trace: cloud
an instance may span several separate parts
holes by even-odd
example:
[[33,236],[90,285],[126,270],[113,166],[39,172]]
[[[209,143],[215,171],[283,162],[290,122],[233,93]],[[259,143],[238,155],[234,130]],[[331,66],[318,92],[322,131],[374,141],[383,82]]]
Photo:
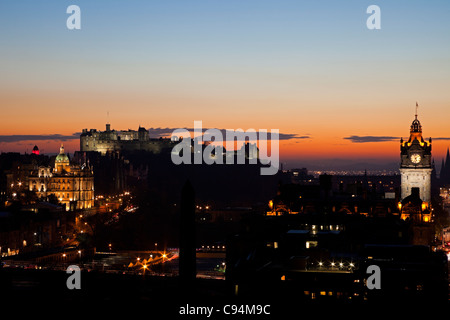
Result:
[[363,143],[378,142],[395,141],[400,139],[400,137],[388,136],[361,136],[354,135],[347,137],[345,137],[342,139],[349,140],[353,143]]
[[[170,137],[174,131],[179,128],[149,128],[149,133],[151,138]],[[309,135],[303,135],[284,133],[279,133],[279,140],[305,139],[309,139],[312,137]],[[228,136],[229,137],[234,136],[232,132],[228,129],[218,129],[221,133],[224,139]],[[192,128],[181,128],[188,131],[192,134],[195,130]],[[272,137],[270,130],[268,130],[267,139],[271,139]],[[205,134],[204,138],[208,139],[211,137]],[[203,128],[203,134],[207,129],[208,128]],[[264,137],[260,137],[257,133],[257,137],[262,139]]]
[[[346,137],[342,139],[349,140],[353,143],[362,143],[381,142],[396,141],[400,139],[400,137],[388,136],[361,136],[354,135]],[[450,140],[450,137],[439,137],[433,138],[432,136],[432,140],[437,141],[446,141]]]
[[[70,135],[55,134],[39,135],[0,135],[0,143],[16,143],[24,141],[60,141],[75,140],[79,139],[81,133],[77,132]],[[179,128],[150,128],[149,133],[151,138],[170,137],[174,130]],[[310,135],[303,135],[283,133],[279,133],[279,140],[311,139]],[[226,134],[231,134],[228,130],[224,129],[219,129],[225,140]],[[193,134],[193,128],[192,128],[184,128]],[[271,139],[270,130],[267,135],[267,139]],[[203,128],[203,133],[208,129]],[[207,136],[204,137],[208,138]]]
[[450,140],[450,137],[441,137],[433,138],[432,136],[432,140],[436,140],[434,141],[439,140],[437,141],[441,140],[445,141],[446,140]]
[[41,141],[48,140],[65,141],[70,140],[79,139],[81,133],[77,132],[79,133],[74,133],[71,135],[52,134],[44,135],[0,135],[0,143],[15,143],[23,141]]

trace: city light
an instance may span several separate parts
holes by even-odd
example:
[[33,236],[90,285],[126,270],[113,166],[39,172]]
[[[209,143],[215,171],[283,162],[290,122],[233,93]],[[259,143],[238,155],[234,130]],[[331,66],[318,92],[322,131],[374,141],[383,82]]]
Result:
[[[8,36],[1,41],[8,54],[1,55],[5,82],[0,158],[0,282],[8,285],[0,289],[12,298],[44,299],[42,306],[69,305],[73,311],[83,306],[76,301],[110,301],[114,310],[132,300],[143,302],[149,313],[164,309],[166,319],[181,311],[178,305],[186,305],[185,314],[221,318],[224,304],[235,301],[243,314],[254,314],[257,306],[265,302],[277,320],[279,309],[298,316],[311,299],[319,317],[336,301],[383,306],[384,299],[398,303],[431,300],[431,305],[449,301],[450,220],[450,132],[446,122],[450,114],[450,98],[444,89],[450,84],[447,46],[442,44],[450,28],[450,20],[442,17],[450,11],[450,2],[440,1],[438,7],[409,1],[407,11],[399,14],[400,5],[382,6],[383,16],[398,24],[372,30],[369,21],[380,20],[363,4],[307,4],[291,1],[288,6],[269,1],[258,7],[239,1],[193,7],[185,1],[170,3],[128,5],[114,4],[114,10],[95,10],[81,1],[83,31],[68,27],[77,19],[63,5],[29,3],[26,11],[12,2],[3,6]],[[83,291],[70,288],[80,275]],[[34,26],[37,21],[56,22],[41,28]],[[271,126],[271,132],[252,129]],[[119,26],[119,38],[110,36]],[[142,42],[149,34],[152,46]],[[194,116],[194,131],[187,129]],[[424,100],[420,111],[416,97]],[[142,57],[151,59],[142,68]],[[369,286],[381,279],[382,285]]]

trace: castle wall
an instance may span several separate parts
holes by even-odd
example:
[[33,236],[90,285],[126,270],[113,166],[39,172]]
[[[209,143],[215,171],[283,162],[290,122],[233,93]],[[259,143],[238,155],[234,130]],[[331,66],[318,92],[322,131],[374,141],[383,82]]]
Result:
[[119,131],[99,132],[92,130],[88,133],[85,129],[80,137],[80,151],[83,152],[93,151],[102,153],[103,155],[110,151],[140,151],[138,150],[146,151],[158,154],[164,149],[172,146],[170,139],[150,139],[147,131]]

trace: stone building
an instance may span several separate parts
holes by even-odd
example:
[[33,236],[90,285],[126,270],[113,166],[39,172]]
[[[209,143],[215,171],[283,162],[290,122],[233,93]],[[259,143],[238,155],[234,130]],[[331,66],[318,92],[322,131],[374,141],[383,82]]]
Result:
[[66,210],[83,209],[91,209],[94,205],[94,176],[93,171],[89,164],[77,165],[71,164],[69,158],[65,153],[62,145],[60,151],[55,160],[54,168],[41,166],[31,173],[28,179],[28,186],[30,191],[34,191],[39,198],[46,198],[50,195],[55,195],[61,204],[65,205]]
[[432,170],[431,145],[431,137],[427,143],[422,136],[422,126],[418,119],[416,114],[415,119],[412,123],[410,131],[410,136],[408,141],[404,141],[401,138],[401,162],[400,166],[401,180],[401,199],[404,199],[412,193],[412,188],[419,188],[420,199],[424,201],[428,207],[431,200],[431,176],[433,169]]
[[146,151],[158,154],[162,152],[163,150],[172,148],[174,144],[169,138],[150,139],[149,133],[144,127],[139,127],[137,131],[133,130],[111,130],[110,124],[106,124],[106,131],[98,131],[95,129],[83,129],[80,138],[80,152],[86,152],[93,151],[102,153],[104,156],[107,152],[124,151]]

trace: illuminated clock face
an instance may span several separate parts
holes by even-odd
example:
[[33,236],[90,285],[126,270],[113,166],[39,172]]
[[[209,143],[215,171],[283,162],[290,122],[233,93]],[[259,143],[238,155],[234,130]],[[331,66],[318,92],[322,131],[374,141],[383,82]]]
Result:
[[421,156],[418,154],[412,154],[411,157],[411,161],[416,164],[418,164],[421,160]]

